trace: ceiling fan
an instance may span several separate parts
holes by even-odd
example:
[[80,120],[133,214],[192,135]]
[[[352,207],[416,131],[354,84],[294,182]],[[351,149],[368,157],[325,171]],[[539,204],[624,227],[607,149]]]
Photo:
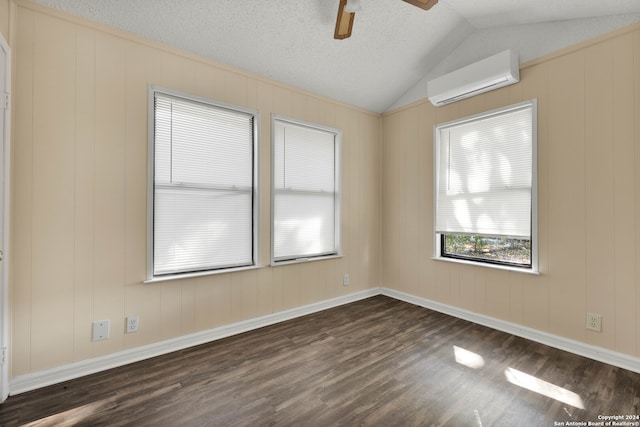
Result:
[[[361,10],[360,0],[340,0],[334,35],[334,39],[345,39],[351,36],[352,29],[355,15],[355,12]],[[402,0],[404,1],[425,10],[428,10],[436,4],[437,4],[438,0]]]

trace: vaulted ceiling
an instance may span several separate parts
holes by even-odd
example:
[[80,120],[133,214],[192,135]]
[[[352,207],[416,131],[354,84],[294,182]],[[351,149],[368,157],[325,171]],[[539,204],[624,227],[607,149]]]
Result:
[[34,0],[38,3],[133,33],[324,96],[377,112],[383,112],[425,97],[427,80],[508,48],[518,51],[522,62],[640,20],[640,0],[441,0],[428,12],[400,0],[362,0],[363,9],[356,13],[352,36],[344,40],[334,40],[333,35],[339,0]]

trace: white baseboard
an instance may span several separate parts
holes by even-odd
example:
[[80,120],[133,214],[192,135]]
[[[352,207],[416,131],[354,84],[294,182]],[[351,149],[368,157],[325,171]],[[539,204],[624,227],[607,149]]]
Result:
[[10,382],[10,394],[14,395],[120,366],[221,339],[320,311],[350,303],[380,294],[380,288],[375,288],[279,312],[218,327],[162,341],[64,365],[12,378]]
[[357,301],[377,295],[383,295],[446,314],[518,336],[605,363],[635,372],[640,373],[640,359],[620,353],[565,338],[509,322],[386,288],[373,288],[364,291],[311,304],[190,334],[159,342],[137,347],[36,372],[15,377],[10,382],[10,394],[14,395],[146,359],[217,340],[309,314]]
[[508,333],[559,349],[605,363],[638,373],[640,373],[640,358],[635,357],[548,333],[509,322],[455,307],[387,288],[380,288],[380,294],[462,319]]

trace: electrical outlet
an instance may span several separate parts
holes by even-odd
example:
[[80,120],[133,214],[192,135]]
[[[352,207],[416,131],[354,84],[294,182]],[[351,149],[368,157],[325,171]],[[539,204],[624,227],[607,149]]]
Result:
[[348,286],[349,284],[349,274],[344,274],[343,279],[343,286]]
[[126,318],[126,333],[130,333],[135,332],[138,330],[139,317],[137,316],[130,316]]
[[103,320],[101,321],[94,321],[92,325],[92,341],[104,340],[109,338],[109,320]]
[[602,318],[601,314],[587,313],[586,320],[586,327],[587,329],[599,332],[603,331],[602,330]]

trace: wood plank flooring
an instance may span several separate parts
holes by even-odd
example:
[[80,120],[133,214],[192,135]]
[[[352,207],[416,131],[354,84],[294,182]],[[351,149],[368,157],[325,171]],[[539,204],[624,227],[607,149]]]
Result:
[[429,310],[382,296],[371,298],[200,346],[11,397],[0,408],[0,426],[360,426],[559,426],[570,422],[600,422],[599,416],[626,415],[633,424],[640,413],[640,375]]

